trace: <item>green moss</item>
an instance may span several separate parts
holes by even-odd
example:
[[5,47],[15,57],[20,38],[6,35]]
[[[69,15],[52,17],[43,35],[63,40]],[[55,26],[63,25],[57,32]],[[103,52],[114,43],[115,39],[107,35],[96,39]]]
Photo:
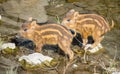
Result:
[[81,0],[65,0],[70,3],[75,2],[79,2]]
[[0,48],[1,46],[1,45],[5,42],[0,39]]
[[13,49],[9,48],[5,48],[7,49],[3,49],[1,52],[4,54],[12,54],[10,55],[14,54],[17,54],[18,48]]
[[92,53],[88,51],[87,52],[88,55],[95,55],[105,52],[105,50],[106,49],[102,48],[100,49],[94,53]]
[[33,65],[29,64],[26,60],[22,60],[21,62],[20,60],[20,63],[24,69],[31,70],[38,68],[39,68],[39,65]]
[[25,69],[30,70],[40,69],[49,68],[55,67],[58,63],[58,60],[54,59],[53,60],[49,62],[50,61],[45,61],[40,64],[34,65],[29,63],[25,60],[20,61],[21,66]]
[[59,60],[57,59],[53,59],[50,63],[51,66],[56,66],[59,62]]
[[120,25],[119,24],[115,24],[115,26],[113,26],[117,29],[120,29]]
[[0,25],[2,25],[2,21],[0,19]]
[[0,4],[1,3],[8,1],[9,0],[0,0]]

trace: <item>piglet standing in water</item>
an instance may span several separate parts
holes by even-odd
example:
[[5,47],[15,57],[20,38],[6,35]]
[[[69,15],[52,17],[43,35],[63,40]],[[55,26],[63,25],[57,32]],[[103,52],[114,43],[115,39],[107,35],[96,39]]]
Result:
[[[28,18],[30,19],[26,22],[22,24],[20,31],[19,30],[20,36],[21,36],[27,39],[29,39],[33,41],[35,43],[36,47],[35,51],[38,52],[40,52],[42,48],[43,45],[47,44],[54,45],[58,45],[64,53],[68,55],[71,62],[73,60],[74,54],[70,47],[71,45],[71,41],[72,43],[73,36],[65,26],[56,24],[49,24],[39,25],[35,22],[37,21],[32,21],[32,18]],[[66,68],[67,68],[69,64],[67,64]]]

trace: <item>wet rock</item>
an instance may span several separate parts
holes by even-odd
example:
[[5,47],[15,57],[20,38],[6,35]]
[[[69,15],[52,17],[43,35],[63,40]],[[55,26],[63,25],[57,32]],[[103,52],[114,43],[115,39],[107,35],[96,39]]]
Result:
[[57,5],[65,3],[65,0],[48,0],[49,5]]
[[[23,24],[21,22],[17,22],[17,19],[13,20],[15,19],[11,19],[5,16],[2,16],[1,21],[2,21],[1,25],[7,27],[8,24],[9,28],[12,27],[15,27],[17,28],[21,25],[19,24]],[[15,29],[16,28],[14,28],[14,29]]]
[[18,32],[16,31],[15,30],[15,29],[3,27],[0,27],[0,32],[2,35],[6,35],[14,33]]
[[19,59],[19,61],[25,60],[26,62],[32,65],[37,65],[41,64],[41,63],[46,61],[50,62],[53,58],[52,58],[48,56],[44,56],[43,54],[39,53],[34,53],[32,54],[27,55],[29,56],[25,55],[21,56]]
[[74,2],[73,5],[75,5],[77,7],[83,8],[88,7],[84,4],[79,2]]
[[[20,65],[14,61],[16,60],[6,58],[1,56],[0,57],[1,61],[0,59],[0,67],[4,69],[6,73],[15,74],[17,74],[17,67]],[[1,73],[1,69],[0,71]]]
[[115,13],[117,14],[113,14],[113,19],[115,22],[115,27],[119,29],[120,29],[120,24],[119,26],[120,21],[118,20],[120,20],[120,16],[119,13]]
[[92,14],[96,13],[96,12],[89,10],[83,10],[78,12],[81,14]]
[[84,2],[88,5],[93,6],[98,4],[100,0],[95,0],[89,1],[91,0],[85,0]]
[[74,74],[92,74],[90,72],[84,71],[75,71]]
[[84,9],[94,11],[95,10],[100,7],[98,6],[100,5],[95,5],[97,6],[91,6],[93,7],[89,6]]
[[54,70],[54,67],[58,64],[58,60],[55,59],[49,56],[46,56],[41,53],[31,53],[33,54],[25,55],[21,56],[18,61],[19,61],[23,68],[29,70],[31,70],[43,68],[43,69],[46,68],[53,68]]
[[12,54],[16,54],[18,50],[15,45],[14,43],[3,43],[0,47],[0,52],[3,54],[7,54],[5,55]]
[[28,0],[30,1],[22,0],[21,1],[15,0],[10,0],[2,4],[4,11],[9,15],[13,17],[20,17],[18,18],[26,20],[29,18],[27,17],[32,17],[37,19],[39,23],[40,22],[44,22],[47,21],[47,16],[45,11],[44,6],[48,4],[49,3],[45,0]]
[[46,6],[46,10],[48,15],[55,16],[60,16],[65,14],[68,10],[69,9],[62,7],[64,6],[59,7],[51,6]]
[[[119,47],[120,49],[119,43],[120,45],[120,40],[119,42],[120,38],[119,39],[120,35],[120,30],[115,30],[115,29],[111,31],[106,34],[105,37],[102,42],[103,47],[106,49],[111,56],[112,57],[114,57],[116,55],[120,56],[119,53],[120,55]],[[117,49],[117,53],[116,51]],[[118,56],[118,58],[119,58],[119,57]]]
[[0,0],[0,3],[6,2],[8,0]]
[[70,3],[75,2],[79,2],[81,0],[65,0]]
[[2,15],[2,19],[0,21],[0,33],[4,35],[13,33],[17,33],[19,29],[19,28],[23,22],[29,18],[29,17],[33,17],[33,18],[37,19],[38,22],[45,22],[47,21],[47,17],[46,12],[44,8],[44,6],[48,5],[48,4],[47,0],[27,0],[29,1],[23,0],[20,1],[16,0],[9,0],[5,2],[4,1],[1,5],[0,3],[0,14]]

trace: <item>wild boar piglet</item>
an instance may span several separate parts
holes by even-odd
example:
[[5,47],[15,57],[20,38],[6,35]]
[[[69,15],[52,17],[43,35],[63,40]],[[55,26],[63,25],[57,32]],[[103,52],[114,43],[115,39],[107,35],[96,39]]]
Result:
[[70,47],[73,37],[73,36],[65,26],[57,24],[49,24],[39,25],[35,22],[37,21],[32,21],[31,17],[27,22],[23,23],[19,32],[20,36],[25,37],[23,38],[29,39],[33,41],[35,43],[36,47],[35,51],[38,52],[40,52],[44,44],[45,46],[45,44],[52,45],[58,45],[64,53],[68,55],[70,60],[72,60],[74,56],[74,54]]
[[79,12],[78,12],[73,9],[71,10],[67,13],[63,19],[62,24],[63,25],[64,25],[68,28],[80,33],[82,38],[83,43],[83,47],[85,47],[87,45],[88,41],[88,36],[92,36],[94,41],[94,43],[88,48],[93,48],[99,44],[103,39],[104,37],[103,35],[112,29],[110,28],[113,28],[114,24],[113,20],[112,23],[112,24],[110,27],[109,24],[102,16],[95,14],[79,14]]

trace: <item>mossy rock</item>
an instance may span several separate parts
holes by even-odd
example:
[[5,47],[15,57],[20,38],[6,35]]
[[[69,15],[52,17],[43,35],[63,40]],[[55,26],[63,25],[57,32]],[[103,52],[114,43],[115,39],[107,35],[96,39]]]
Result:
[[9,0],[0,0],[0,4],[1,3],[8,1]]
[[25,69],[30,70],[42,69],[46,68],[50,68],[54,67],[58,64],[58,60],[54,59],[53,60],[49,62],[48,60],[47,62],[47,60],[39,64],[33,65],[35,64],[31,64],[29,63],[25,60],[20,61],[21,66]]
[[17,54],[18,48],[13,49],[9,48],[8,48],[1,50],[2,54],[12,54],[10,55],[14,54]]
[[0,27],[2,25],[2,21],[0,19]]
[[79,2],[81,0],[65,0],[70,3],[76,2]]
[[105,50],[106,49],[102,48],[97,51],[93,53],[92,53],[89,51],[87,51],[87,54],[90,55],[95,55],[105,52]]

